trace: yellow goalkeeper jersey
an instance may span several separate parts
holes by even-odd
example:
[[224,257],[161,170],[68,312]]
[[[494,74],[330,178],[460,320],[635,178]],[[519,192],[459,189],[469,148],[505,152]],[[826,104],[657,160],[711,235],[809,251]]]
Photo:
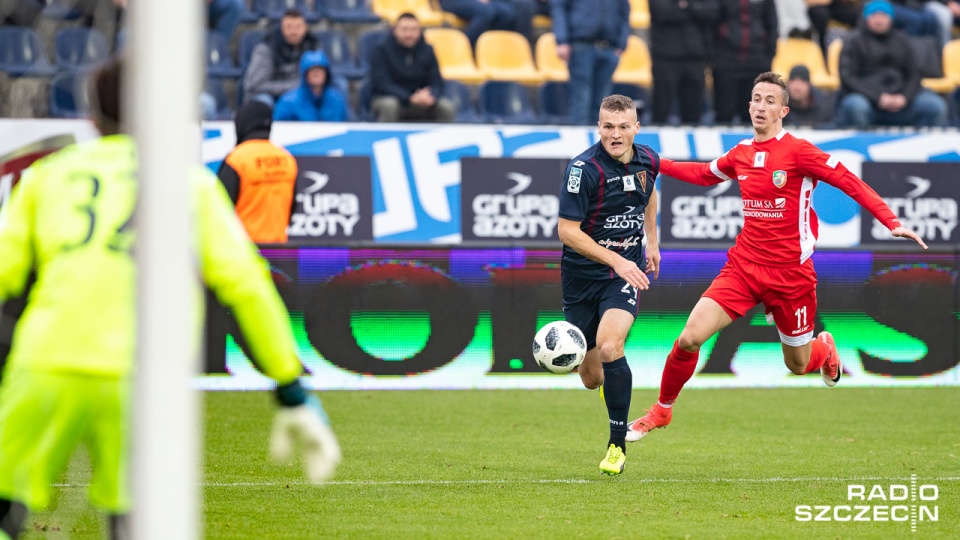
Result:
[[[21,318],[16,327],[6,369],[80,372],[103,376],[127,376],[133,368],[136,328],[136,287],[132,219],[137,193],[135,142],[127,135],[115,135],[67,147],[37,162],[26,171],[0,214],[0,301],[22,295],[32,272],[37,276]],[[302,367],[297,357],[287,312],[270,278],[269,269],[237,219],[229,197],[215,176],[199,166],[191,181],[198,256],[204,281],[233,312],[257,362],[267,375],[284,385],[300,375]]]

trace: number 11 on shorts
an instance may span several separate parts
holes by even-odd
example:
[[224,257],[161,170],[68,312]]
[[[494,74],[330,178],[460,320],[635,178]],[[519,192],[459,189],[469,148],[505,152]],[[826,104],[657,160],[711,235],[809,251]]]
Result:
[[807,324],[807,305],[797,309],[795,313],[797,320],[797,328],[800,329],[806,328]]

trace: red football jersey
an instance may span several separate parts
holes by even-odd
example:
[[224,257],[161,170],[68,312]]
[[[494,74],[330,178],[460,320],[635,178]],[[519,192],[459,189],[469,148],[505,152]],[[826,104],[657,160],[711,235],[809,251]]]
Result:
[[743,204],[744,225],[729,256],[738,256],[762,265],[785,267],[802,264],[812,255],[817,238],[818,226],[817,216],[812,207],[812,193],[818,181],[822,180],[847,194],[891,230],[901,225],[895,215],[875,191],[847,169],[844,165],[806,140],[799,139],[782,130],[777,136],[763,142],[746,139],[711,163],[676,162],[662,159],[661,172],[685,182],[708,186],[731,180],[739,181]]

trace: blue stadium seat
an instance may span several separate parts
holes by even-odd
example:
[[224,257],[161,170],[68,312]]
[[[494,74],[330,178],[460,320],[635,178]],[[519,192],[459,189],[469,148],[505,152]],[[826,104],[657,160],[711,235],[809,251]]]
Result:
[[356,58],[358,67],[367,72],[369,71],[370,60],[372,52],[376,45],[391,32],[388,30],[375,29],[369,30],[361,34],[358,40],[357,47],[357,54]]
[[219,33],[214,31],[207,31],[206,38],[206,63],[207,73],[209,76],[222,78],[238,78],[242,73],[242,69],[236,66],[233,59],[227,39]]
[[237,46],[238,62],[240,69],[244,71],[252,56],[252,52],[256,45],[262,42],[270,30],[258,28],[244,31],[239,35]]
[[354,24],[376,24],[381,22],[380,17],[372,12],[366,0],[316,0],[318,8],[321,14],[335,23]]
[[204,91],[214,98],[216,105],[216,112],[215,119],[222,120],[227,120],[232,119],[233,111],[228,99],[223,79],[211,77],[207,77],[205,81]]
[[76,72],[60,72],[53,77],[51,83],[49,107],[51,116],[58,118],[77,118],[87,115],[89,111],[89,104],[86,86],[86,77]]
[[33,28],[10,26],[0,27],[0,71],[4,71],[14,77],[29,76],[50,77],[56,72],[55,67],[50,63],[40,38]]
[[545,123],[559,125],[570,124],[568,95],[569,87],[568,82],[547,81],[539,88],[539,100],[541,117]]
[[261,15],[256,9],[253,4],[253,0],[242,0],[243,10],[239,22],[242,24],[254,24],[260,21]]
[[272,20],[279,20],[287,9],[296,8],[301,12],[308,23],[316,23],[319,19],[319,15],[309,4],[307,0],[255,0],[254,6],[261,15]]
[[63,20],[73,20],[79,18],[79,14],[73,9],[76,0],[47,0],[46,4],[42,12],[43,16],[50,19]]
[[480,87],[478,100],[480,113],[487,123],[504,124],[534,124],[540,122],[531,104],[529,92],[524,86],[516,82],[508,81],[488,81]]
[[468,87],[461,82],[450,80],[445,80],[444,86],[443,96],[453,101],[456,111],[455,121],[461,123],[483,123],[483,118],[477,113],[473,98]]
[[331,64],[331,70],[333,74],[351,79],[362,79],[366,74],[366,69],[359,67],[350,49],[350,41],[348,37],[343,31],[336,29],[327,29],[314,35],[321,44],[321,48],[327,56]]
[[105,61],[109,55],[109,48],[105,38],[99,30],[82,27],[67,27],[57,30],[55,37],[55,49],[56,63],[59,69],[73,71],[93,67]]

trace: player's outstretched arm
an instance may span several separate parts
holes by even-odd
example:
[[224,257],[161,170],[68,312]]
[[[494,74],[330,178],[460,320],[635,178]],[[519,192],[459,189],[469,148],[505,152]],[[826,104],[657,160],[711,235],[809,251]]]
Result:
[[911,230],[901,226],[899,226],[891,230],[891,234],[895,237],[908,238],[913,240],[917,243],[924,249],[928,249],[928,247],[925,243],[921,237]]
[[730,173],[735,175],[726,153],[724,155],[710,163],[688,162],[680,162],[662,158],[661,160],[660,173],[688,183],[704,186],[712,186],[731,179]]

